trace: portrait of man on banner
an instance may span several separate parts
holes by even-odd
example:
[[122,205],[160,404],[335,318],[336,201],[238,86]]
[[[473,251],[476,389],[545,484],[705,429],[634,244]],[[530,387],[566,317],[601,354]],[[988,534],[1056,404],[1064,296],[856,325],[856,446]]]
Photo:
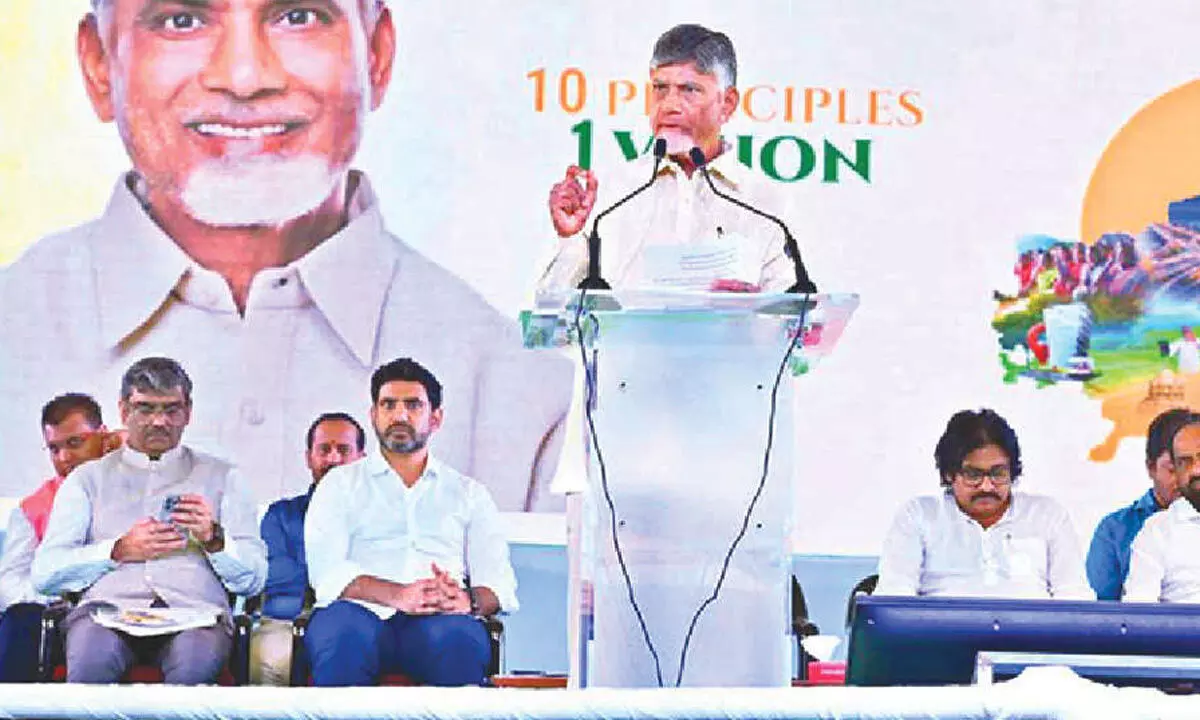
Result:
[[570,399],[571,366],[560,358],[524,351],[518,327],[457,276],[429,260],[388,231],[370,179],[354,167],[369,115],[383,103],[392,79],[397,47],[392,9],[382,0],[323,0],[302,4],[244,0],[217,3],[164,0],[95,0],[78,25],[77,54],[84,87],[98,121],[115,125],[132,167],[117,180],[104,213],[87,224],[39,239],[0,273],[0,459],[10,470],[0,482],[0,496],[28,492],[45,473],[37,430],[23,432],[31,407],[65,389],[111,387],[131,358],[154,354],[172,356],[188,367],[205,399],[196,404],[192,429],[196,443],[239,464],[259,504],[305,490],[308,475],[294,449],[312,417],[335,407],[366,417],[365,381],[381,361],[401,354],[421,357],[443,380],[452,416],[437,439],[439,456],[488,485],[502,510],[543,508]]

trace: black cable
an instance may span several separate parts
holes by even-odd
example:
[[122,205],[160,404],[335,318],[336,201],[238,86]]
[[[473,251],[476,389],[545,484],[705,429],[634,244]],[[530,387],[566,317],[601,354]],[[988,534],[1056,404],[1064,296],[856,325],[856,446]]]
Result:
[[724,559],[721,571],[710,596],[701,604],[692,618],[681,649],[680,662],[675,687],[680,687],[685,669],[687,653],[693,633],[702,614],[717,598],[724,582],[734,553],[747,532],[753,511],[764,490],[769,473],[770,460],[773,447],[778,393],[782,378],[792,354],[802,338],[810,297],[805,293],[802,303],[797,330],[790,342],[776,374],[770,397],[770,406],[766,447],[764,455],[762,475],[757,488],[748,506],[739,531],[732,543]]
[[[664,687],[660,659],[655,648],[643,615],[635,597],[632,581],[625,562],[618,535],[618,522],[614,504],[608,484],[606,467],[601,453],[592,413],[592,407],[595,395],[595,366],[588,361],[584,334],[581,322],[587,291],[587,287],[581,288],[574,320],[574,326],[580,350],[585,376],[584,412],[592,445],[600,471],[601,485],[609,511],[612,541],[616,557],[627,589],[629,601],[638,621],[645,644],[653,659],[658,687]],[[589,318],[595,323],[595,316],[589,312]]]

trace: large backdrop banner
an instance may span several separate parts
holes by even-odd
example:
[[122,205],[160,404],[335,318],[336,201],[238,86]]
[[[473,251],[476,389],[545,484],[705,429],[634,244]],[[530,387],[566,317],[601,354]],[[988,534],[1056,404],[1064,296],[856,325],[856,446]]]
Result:
[[[82,0],[11,0],[0,34],[0,263],[5,263],[0,356],[1,496],[28,493],[50,470],[37,431],[37,408],[56,391],[91,391],[114,416],[121,369],[143,354],[175,352],[197,379],[195,438],[239,457],[262,501],[304,490],[303,430],[318,411],[347,409],[366,421],[369,367],[398,354],[426,359],[447,383],[447,426],[434,448],[490,485],[504,510],[561,508],[547,490],[561,444],[572,369],[548,356],[526,357],[514,325],[557,242],[547,211],[547,193],[571,163],[593,168],[601,182],[649,148],[647,65],[657,35],[679,22],[697,22],[729,34],[738,52],[741,104],[724,137],[742,165],[784,190],[786,219],[822,292],[859,292],[862,304],[833,356],[796,383],[796,549],[809,553],[876,554],[894,512],[911,495],[939,491],[932,449],[948,418],[959,408],[994,407],[1015,426],[1025,458],[1021,489],[1059,497],[1086,538],[1101,515],[1145,492],[1144,437],[1147,422],[1164,408],[1200,402],[1197,288],[1200,283],[1200,54],[1191,53],[1200,5],[1173,0],[793,1],[390,2],[399,37],[395,68],[381,106],[369,116],[355,164],[377,198],[383,225],[406,245],[377,248],[365,234],[299,262],[300,295],[253,287],[245,310],[225,306],[203,271],[192,269],[165,279],[157,268],[172,261],[121,203],[121,176],[131,165],[114,124],[100,122],[87,97],[76,56],[76,28],[90,6]],[[129,241],[96,243],[96,218],[119,224]],[[737,478],[696,477],[696,493]],[[281,313],[290,303],[322,314]],[[760,469],[747,467],[748,488]]]

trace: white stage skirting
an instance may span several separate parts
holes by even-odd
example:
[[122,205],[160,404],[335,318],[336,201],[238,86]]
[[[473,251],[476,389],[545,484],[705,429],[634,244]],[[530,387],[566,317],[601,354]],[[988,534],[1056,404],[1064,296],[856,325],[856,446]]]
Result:
[[553,690],[398,688],[191,688],[156,686],[78,686],[48,685],[0,686],[0,718],[154,718],[158,719],[259,718],[441,718],[565,720],[579,718],[631,719],[720,718],[1064,718],[1072,720],[1119,718],[1200,718],[1200,696],[1168,696],[1154,690],[1110,688],[1067,679],[1051,684],[1022,683],[1023,679],[988,687],[920,688],[859,688],[825,687],[785,689]]

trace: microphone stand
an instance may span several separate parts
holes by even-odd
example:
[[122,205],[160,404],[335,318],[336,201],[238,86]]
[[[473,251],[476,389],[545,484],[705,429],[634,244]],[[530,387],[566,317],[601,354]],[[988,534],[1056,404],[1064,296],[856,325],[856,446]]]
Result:
[[588,273],[576,288],[582,290],[612,290],[610,285],[601,275],[601,240],[598,229],[601,220],[613,211],[637,195],[649,188],[656,180],[662,161],[666,154],[667,144],[665,139],[659,138],[655,140],[653,151],[655,160],[652,172],[649,180],[622,198],[597,216],[587,240],[588,246]]
[[798,245],[788,226],[777,217],[756,208],[734,197],[720,191],[708,172],[706,159],[703,152],[694,146],[689,152],[689,158],[704,177],[709,187],[717,196],[761,217],[768,219],[777,225],[783,231],[785,253],[793,262],[796,281],[787,291],[788,293],[803,294],[817,294],[817,288],[810,278],[801,258]]

